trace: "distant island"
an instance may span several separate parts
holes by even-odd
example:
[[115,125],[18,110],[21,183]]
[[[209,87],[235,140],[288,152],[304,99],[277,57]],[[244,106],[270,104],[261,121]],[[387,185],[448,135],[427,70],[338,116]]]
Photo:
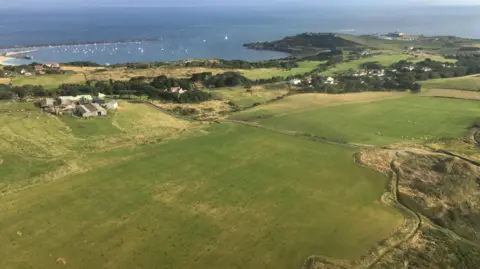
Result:
[[332,50],[350,50],[375,49],[380,50],[421,48],[424,51],[437,54],[456,54],[457,51],[464,52],[480,52],[480,40],[450,36],[438,36],[410,35],[400,32],[386,33],[388,34],[354,36],[354,35],[331,33],[303,33],[298,35],[286,37],[280,40],[249,43],[242,45],[247,48],[258,50],[269,50],[290,53],[294,55],[309,55],[328,52]]

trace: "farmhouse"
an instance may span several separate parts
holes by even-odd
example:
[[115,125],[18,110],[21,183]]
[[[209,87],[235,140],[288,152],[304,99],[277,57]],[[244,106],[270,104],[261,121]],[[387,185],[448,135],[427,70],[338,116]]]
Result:
[[77,115],[86,118],[92,117],[103,116],[107,115],[107,111],[97,103],[84,103],[86,104],[77,105],[75,111]]

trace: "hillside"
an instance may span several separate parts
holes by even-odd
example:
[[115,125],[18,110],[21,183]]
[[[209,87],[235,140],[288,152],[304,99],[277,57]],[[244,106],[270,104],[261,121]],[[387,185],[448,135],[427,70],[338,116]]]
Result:
[[363,46],[362,44],[346,39],[334,33],[305,33],[294,36],[288,37],[281,40],[246,44],[244,46],[251,49],[270,50],[292,53],[304,53],[308,52],[312,53],[326,51],[337,48],[354,48]]

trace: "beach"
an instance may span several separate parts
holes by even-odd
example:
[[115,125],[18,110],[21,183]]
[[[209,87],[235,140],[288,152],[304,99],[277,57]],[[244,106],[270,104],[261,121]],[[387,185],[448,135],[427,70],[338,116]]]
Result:
[[15,51],[7,52],[4,54],[0,55],[0,65],[10,65],[17,60],[25,60],[23,59],[19,59],[14,56],[29,53],[36,51],[36,50],[31,49],[33,50],[27,50]]

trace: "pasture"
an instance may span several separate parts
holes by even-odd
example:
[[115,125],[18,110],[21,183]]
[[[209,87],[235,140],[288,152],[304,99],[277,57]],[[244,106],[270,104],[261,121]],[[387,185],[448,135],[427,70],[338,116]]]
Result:
[[386,54],[379,55],[374,56],[348,62],[341,63],[325,71],[320,73],[320,74],[324,76],[328,76],[333,75],[337,73],[345,72],[351,69],[356,70],[360,70],[360,65],[369,62],[377,62],[382,65],[389,66],[399,61],[404,60],[414,60],[415,58],[409,55],[403,54],[394,54],[390,55]]
[[480,91],[455,90],[443,89],[425,89],[427,90],[423,90],[422,95],[425,96],[439,97],[452,98],[465,99],[476,100],[480,101]]
[[[43,113],[31,103],[0,102],[0,158],[2,162],[0,169],[0,194],[15,191],[33,183],[54,180],[59,176],[63,176],[71,172],[88,170],[88,166],[93,159],[83,159],[87,153],[110,150],[120,147],[129,147],[152,142],[158,143],[166,139],[179,136],[188,136],[198,131],[198,125],[177,119],[166,114],[160,113],[156,110],[143,104],[135,104],[127,102],[120,102],[120,108],[116,113],[112,111],[108,117],[84,119],[68,116],[57,117]],[[35,171],[44,169],[41,167],[47,167],[43,174]],[[94,160],[100,165],[104,160]],[[52,173],[48,175],[48,171]]]
[[301,109],[289,109],[289,102],[296,103],[288,97],[278,104],[272,104],[272,110],[269,105],[257,107],[255,111],[248,111],[244,114],[241,113],[234,118],[253,121],[265,126],[281,130],[294,131],[342,141],[365,144],[384,145],[399,142],[421,142],[425,140],[442,137],[458,137],[463,134],[480,112],[480,107],[477,101],[413,96],[408,97],[351,104],[321,105],[308,107]]
[[14,86],[27,85],[40,85],[47,89],[53,89],[57,88],[62,84],[80,84],[85,83],[85,76],[80,73],[76,73],[72,74],[62,74],[40,75],[31,76],[27,77],[23,76],[18,76],[11,79],[11,81]]
[[473,76],[457,77],[455,78],[437,79],[425,81],[421,83],[424,88],[431,89],[444,89],[463,90],[476,91],[480,91],[480,75],[471,75]]
[[299,62],[299,67],[288,70],[283,70],[279,68],[260,68],[248,70],[237,70],[240,72],[246,77],[252,80],[263,79],[268,79],[274,77],[286,77],[295,75],[302,74],[309,72],[316,68],[319,65],[326,62],[320,61],[305,61],[303,62]]
[[387,180],[384,176],[352,163],[353,150],[269,132],[256,128],[226,123],[210,126],[203,135],[174,140],[167,143],[136,147],[137,152],[133,156],[130,148],[87,154],[84,158],[116,160],[88,171],[69,175],[0,198],[0,238],[1,268],[52,268],[56,266],[76,268],[151,268],[155,267],[174,268],[299,268],[307,257],[315,253],[341,259],[357,259],[401,224],[404,220],[395,210],[376,202],[384,191]]
[[279,83],[281,84],[276,84],[260,86],[254,86],[248,90],[243,87],[239,87],[221,88],[211,90],[211,93],[218,97],[231,102],[241,107],[247,107],[251,106],[256,103],[263,103],[267,101],[283,95],[289,92],[288,86],[283,83]]

